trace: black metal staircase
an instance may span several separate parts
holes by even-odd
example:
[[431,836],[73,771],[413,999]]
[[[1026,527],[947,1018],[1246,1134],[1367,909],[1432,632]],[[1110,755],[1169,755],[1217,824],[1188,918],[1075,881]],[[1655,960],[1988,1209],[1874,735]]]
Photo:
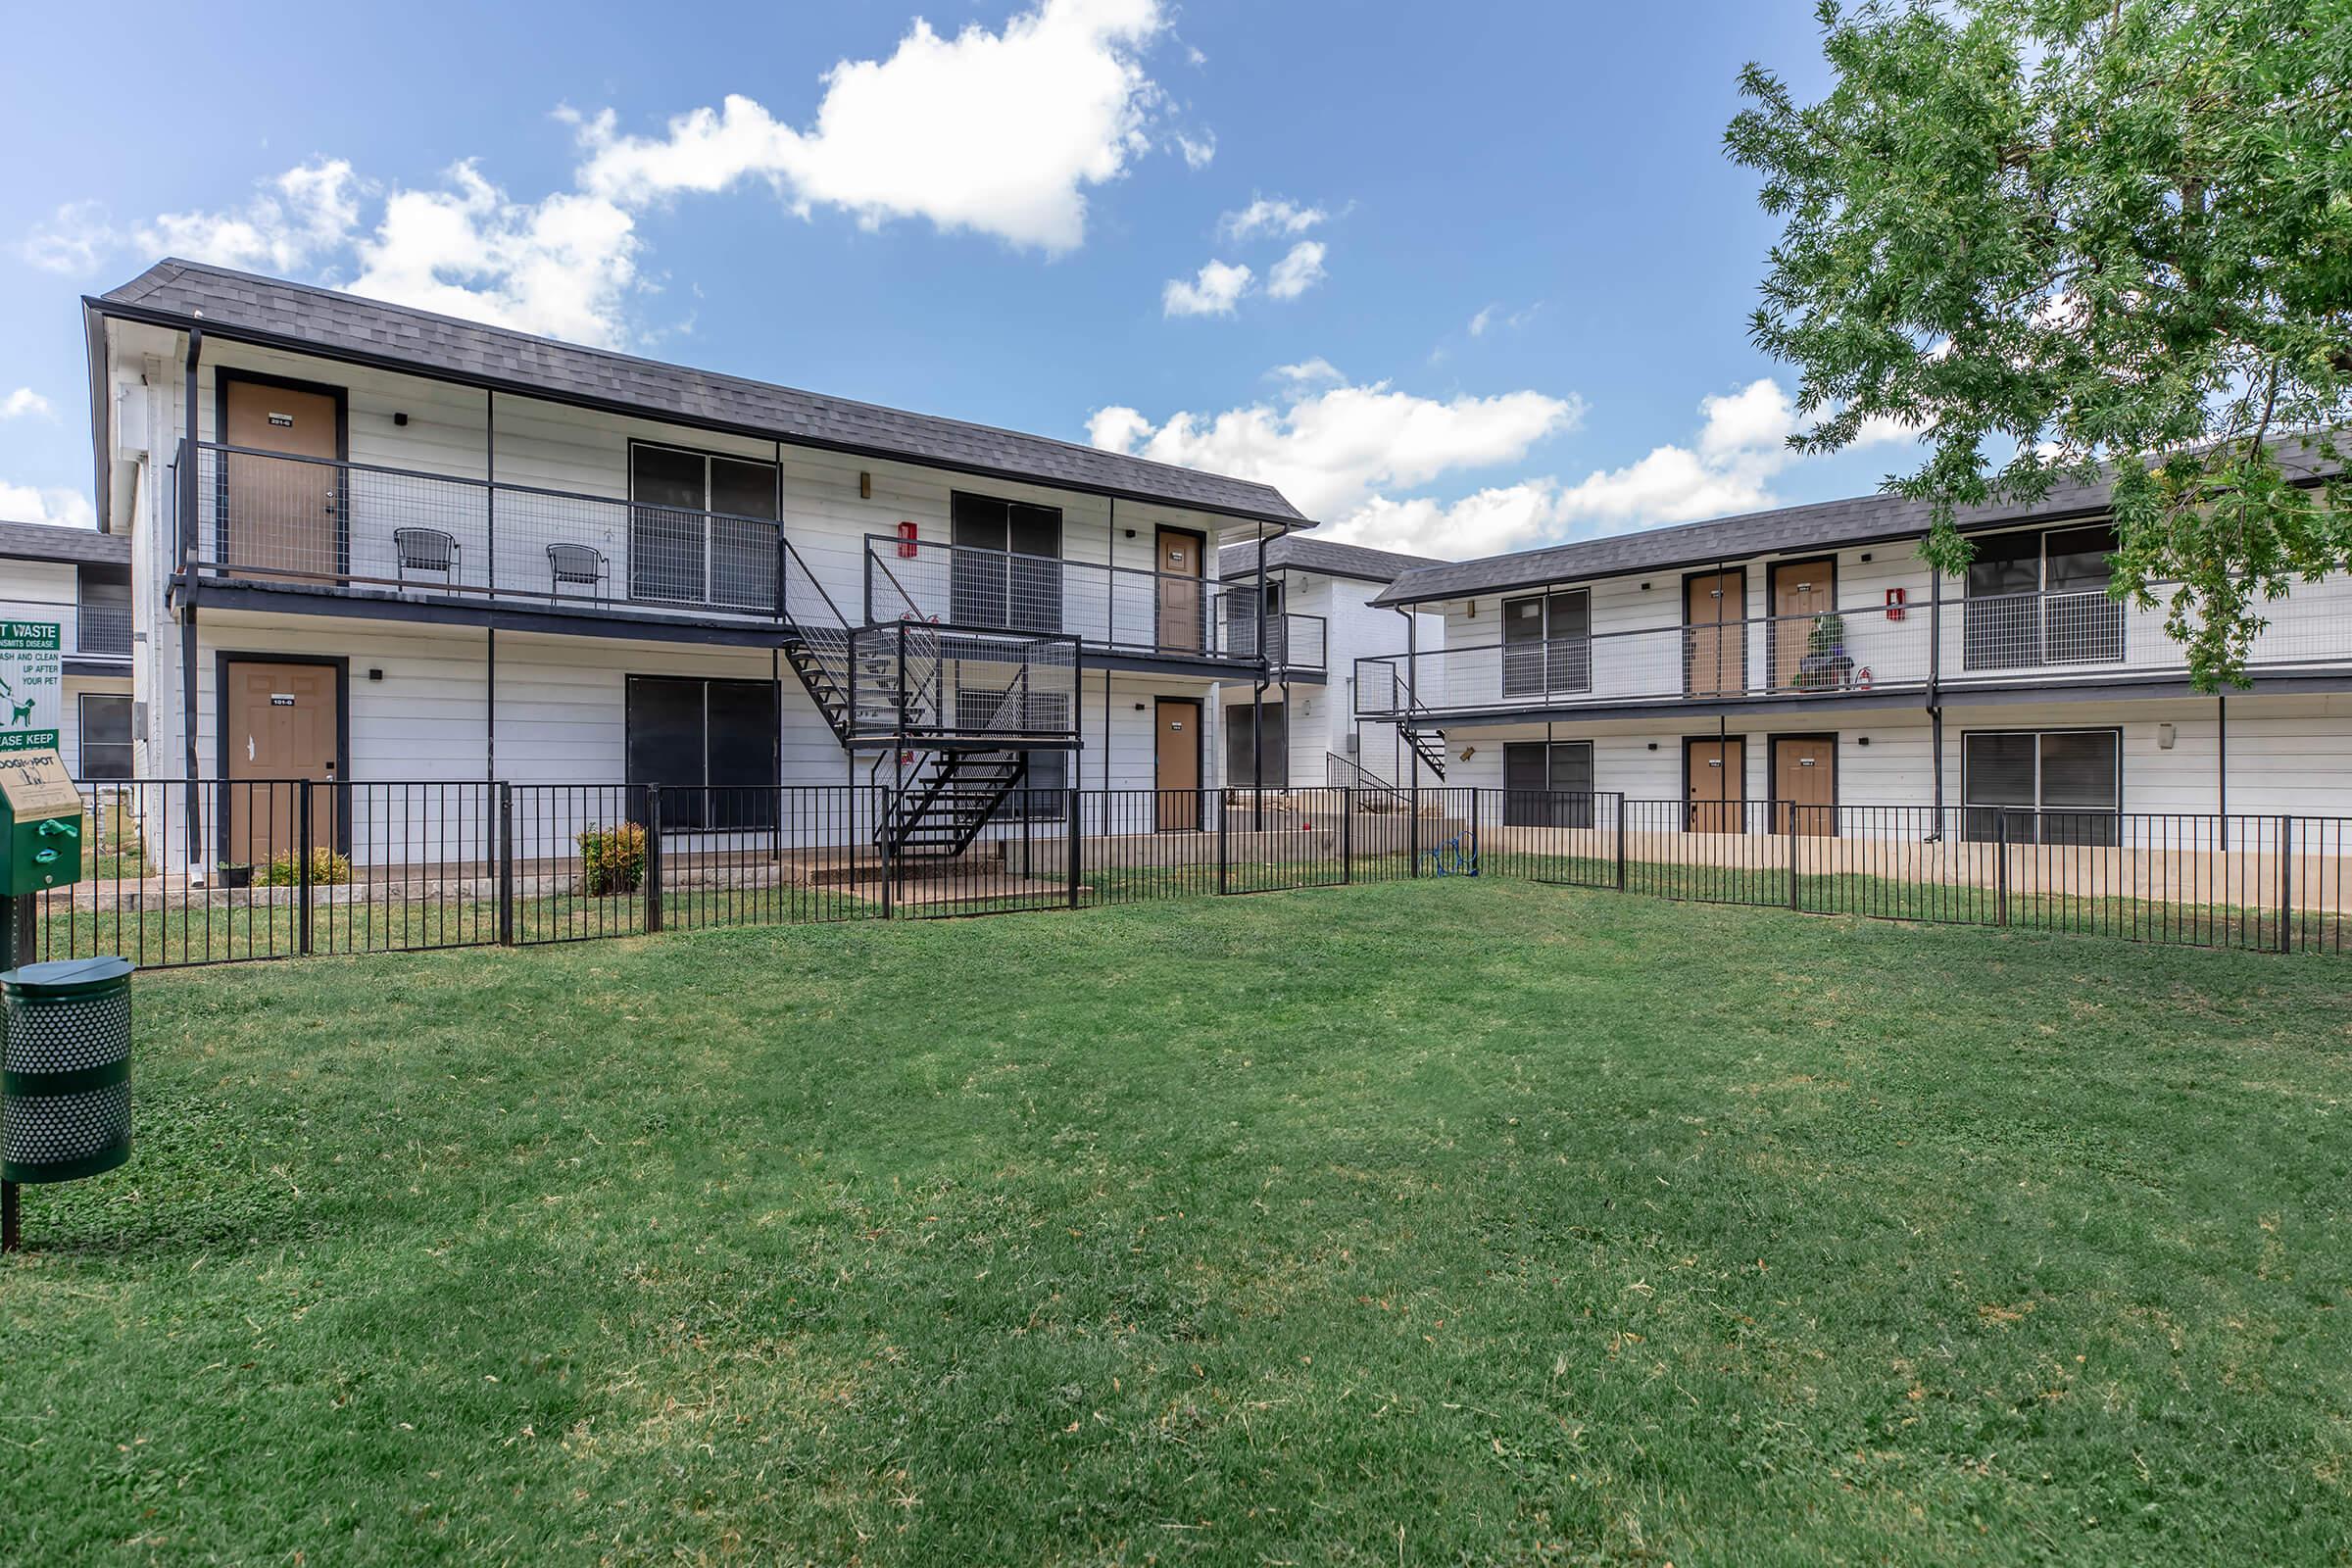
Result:
[[[903,593],[902,618],[853,627],[790,544],[779,540],[779,648],[845,750],[920,755],[912,769],[902,768],[872,837],[877,848],[900,861],[952,859],[963,854],[1028,773],[1028,758],[1019,741],[1046,738],[1073,720],[1076,639],[933,623]],[[1068,683],[1052,689],[1061,717],[1043,725],[1032,662],[1046,659],[1050,645],[1068,645],[1069,656],[1060,663],[1039,663]],[[868,580],[869,612],[877,588]]]
[[954,751],[930,754],[922,769],[897,794],[876,839],[898,859],[951,859],[961,855],[1026,776],[1029,761],[1025,753]]

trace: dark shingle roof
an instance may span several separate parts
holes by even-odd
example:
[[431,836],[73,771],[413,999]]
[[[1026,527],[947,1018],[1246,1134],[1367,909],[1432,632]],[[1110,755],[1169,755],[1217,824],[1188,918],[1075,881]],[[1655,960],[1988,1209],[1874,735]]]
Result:
[[564,343],[321,288],[170,258],[85,306],[101,314],[185,324],[195,320],[229,337],[250,337],[290,348],[382,363],[562,401],[630,411],[804,445],[1037,482],[1298,527],[1313,525],[1272,487],[1053,439],[912,413]]
[[[1443,564],[1433,559],[1388,552],[1301,535],[1287,535],[1269,540],[1266,547],[1267,568],[1285,567],[1375,582],[1389,582],[1407,572]],[[1218,577],[1228,579],[1252,575],[1257,568],[1257,548],[1252,542],[1225,547],[1218,556]]]
[[128,565],[130,559],[130,541],[128,536],[65,525],[0,521],[0,558],[42,561],[83,564]]
[[[1373,601],[1381,605],[1435,601],[1649,570],[1695,568],[1758,556],[1801,552],[1925,536],[1932,521],[1932,504],[1883,493],[1668,527],[1663,527],[1466,562],[1438,564],[1400,578]],[[2105,478],[2092,483],[2063,482],[2034,506],[1997,505],[1958,510],[1953,520],[1960,529],[1984,529],[2007,523],[2099,514],[2107,508],[2111,484]],[[2292,438],[2281,443],[2280,460],[2289,471],[2314,479],[2328,466]]]

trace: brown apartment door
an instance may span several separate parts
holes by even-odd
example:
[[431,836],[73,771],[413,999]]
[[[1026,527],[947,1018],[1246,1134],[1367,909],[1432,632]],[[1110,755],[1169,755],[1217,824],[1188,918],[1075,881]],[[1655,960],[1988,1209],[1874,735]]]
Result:
[[341,839],[334,787],[341,749],[341,672],[338,665],[231,659],[224,661],[223,747],[227,783],[223,811],[223,860],[261,868],[277,856],[299,856],[301,793],[308,788],[312,798],[312,846],[336,849]]
[[1835,736],[1776,737],[1772,743],[1773,776],[1776,829],[1805,836],[1836,836],[1837,744]]
[[1744,691],[1744,569],[1691,575],[1686,582],[1686,691],[1692,696],[1743,695]]
[[1770,642],[1771,686],[1776,691],[1799,688],[1802,662],[1809,650],[1814,618],[1834,610],[1835,561],[1826,558],[1808,561],[1777,563],[1770,568],[1772,630]]
[[224,454],[222,537],[216,541],[224,564],[243,568],[235,575],[259,577],[332,577],[347,569],[342,528],[343,475],[335,465],[342,455],[342,411],[339,398],[330,391],[296,389],[241,378],[226,378],[220,387],[221,438],[227,446],[323,461],[296,462],[238,453]]
[[1744,829],[1744,739],[1735,738],[1693,738],[1685,743],[1689,831],[1703,833],[1741,833]]
[[1201,536],[1188,531],[1163,528],[1157,531],[1155,553],[1158,588],[1157,646],[1167,650],[1197,652],[1203,648],[1202,583],[1204,544]]
[[1194,831],[1200,828],[1201,769],[1200,703],[1192,699],[1158,698],[1155,703],[1155,787],[1157,794],[1156,827],[1162,831]]

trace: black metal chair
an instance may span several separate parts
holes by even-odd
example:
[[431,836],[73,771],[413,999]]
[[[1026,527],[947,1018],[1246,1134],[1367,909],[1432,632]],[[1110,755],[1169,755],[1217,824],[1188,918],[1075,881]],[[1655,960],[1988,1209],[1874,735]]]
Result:
[[449,532],[435,528],[411,526],[393,529],[397,580],[404,588],[409,571],[437,572],[443,575],[445,586],[455,586],[461,550],[457,539]]
[[594,602],[602,603],[609,597],[610,567],[606,555],[593,547],[580,544],[550,544],[547,548],[553,596],[559,598],[564,597],[564,586],[587,587]]

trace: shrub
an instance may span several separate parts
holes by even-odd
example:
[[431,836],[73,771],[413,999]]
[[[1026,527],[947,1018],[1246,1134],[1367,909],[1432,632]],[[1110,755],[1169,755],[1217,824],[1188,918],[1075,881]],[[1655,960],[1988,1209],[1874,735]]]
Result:
[[602,897],[635,892],[641,883],[646,850],[646,831],[637,824],[625,823],[609,828],[584,830],[576,836],[582,862],[581,891],[587,897]]
[[[348,858],[322,846],[312,851],[310,865],[310,880],[314,886],[348,884],[352,878],[352,865]],[[265,886],[282,887],[299,885],[301,861],[299,855],[289,852],[274,857],[263,870],[258,880]]]

